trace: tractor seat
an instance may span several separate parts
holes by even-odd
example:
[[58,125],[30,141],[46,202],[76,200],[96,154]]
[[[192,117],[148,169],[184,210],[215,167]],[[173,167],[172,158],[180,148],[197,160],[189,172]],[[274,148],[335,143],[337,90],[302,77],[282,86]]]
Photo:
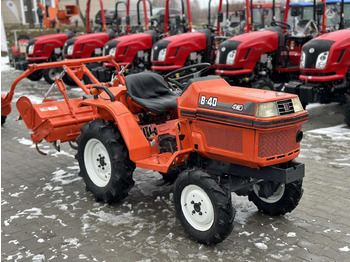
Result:
[[172,91],[168,87],[162,76],[155,73],[147,72],[142,73],[134,74],[126,76],[125,79],[127,93],[131,98],[134,101],[138,104],[144,107],[153,113],[158,114],[164,113],[170,110],[177,110],[177,103],[176,99],[178,96]]

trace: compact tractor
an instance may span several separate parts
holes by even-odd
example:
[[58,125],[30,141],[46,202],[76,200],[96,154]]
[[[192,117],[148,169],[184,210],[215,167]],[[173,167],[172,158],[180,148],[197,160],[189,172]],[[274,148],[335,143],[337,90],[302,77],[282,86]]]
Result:
[[[304,175],[304,165],[293,160],[300,154],[300,143],[303,137],[302,126],[308,119],[308,112],[303,109],[297,95],[232,86],[218,76],[201,77],[202,71],[210,69],[210,64],[198,64],[198,70],[189,71],[194,78],[184,83],[179,82],[175,75],[189,72],[187,67],[182,68],[183,72],[172,73],[165,78],[152,72],[146,72],[125,76],[111,56],[102,57],[64,61],[44,64],[32,65],[12,84],[11,89],[2,102],[2,116],[9,114],[11,101],[18,82],[37,70],[61,66],[63,70],[40,104],[33,104],[25,95],[17,100],[17,108],[22,120],[31,131],[31,139],[36,145],[44,140],[53,143],[58,150],[61,142],[76,142],[80,173],[88,189],[97,200],[111,203],[123,200],[134,185],[133,172],[136,167],[162,172],[166,175],[173,169],[179,174],[174,184],[174,202],[177,215],[185,230],[200,243],[215,244],[224,240],[232,231],[235,212],[231,202],[231,192],[248,196],[261,212],[274,216],[281,215],[294,210],[302,196],[302,182]],[[113,64],[118,72],[109,83],[99,82],[84,65],[104,61]],[[67,73],[85,93],[82,98],[69,99],[62,77]],[[63,96],[63,100],[48,99],[48,94],[57,87]],[[87,85],[82,83],[83,75],[87,75],[93,83]]]
[[[171,16],[170,14],[169,1],[166,2],[165,15],[154,18],[151,11],[152,26],[150,31],[149,29],[146,4],[146,0],[139,0],[137,3],[137,10],[138,24],[141,25],[140,16],[140,4],[143,2],[145,23],[145,31],[140,33],[126,35],[117,37],[106,43],[104,47],[104,55],[112,55],[117,63],[121,66],[127,66],[126,74],[136,73],[151,69],[151,54],[152,46],[161,38],[167,35],[176,34],[178,31],[185,32],[192,29],[186,26],[185,15],[185,8],[183,0],[182,3],[182,11],[181,15]],[[92,73],[102,82],[110,81],[115,70],[113,64],[106,63],[102,66],[92,69]],[[149,1],[150,10],[152,10],[152,6]],[[189,4],[189,0],[187,0],[187,4]],[[163,26],[163,30],[160,28]]]
[[[216,58],[216,68],[215,73],[223,77],[232,83],[263,89],[274,89],[274,82],[280,83],[287,81],[293,77],[296,77],[299,71],[299,64],[302,46],[311,39],[319,34],[319,30],[315,21],[320,19],[316,19],[316,4],[314,1],[313,10],[313,19],[302,14],[303,9],[297,4],[290,6],[287,0],[283,22],[273,19],[270,26],[258,31],[252,32],[234,37],[220,44]],[[317,12],[317,16],[323,16],[322,21],[325,21],[325,11],[324,7]],[[288,13],[294,18],[292,26],[287,23]],[[322,23],[322,31],[324,31],[324,23]],[[326,3],[320,3],[323,7]],[[301,16],[303,19],[296,19]]]
[[[290,93],[298,94],[304,107],[308,104],[315,102],[324,103],[337,102],[346,104],[345,115],[345,120],[348,126],[350,126],[350,29],[343,29],[337,31],[325,34],[314,39],[303,46],[300,64],[300,72],[299,81],[292,81],[284,86],[283,91]],[[340,29],[344,27],[346,23],[343,19],[350,17],[350,2],[345,2],[343,10],[348,11],[339,17],[342,18],[339,25]]]

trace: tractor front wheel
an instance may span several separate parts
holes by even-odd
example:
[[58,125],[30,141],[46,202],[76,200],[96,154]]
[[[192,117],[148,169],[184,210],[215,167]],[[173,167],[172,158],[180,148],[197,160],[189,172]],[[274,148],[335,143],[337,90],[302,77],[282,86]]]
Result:
[[226,192],[209,174],[201,170],[197,169],[192,171],[184,170],[179,176],[174,185],[174,202],[177,215],[182,225],[187,233],[199,242],[208,245],[220,243],[230,234],[233,228],[233,223],[235,212],[231,202],[231,196],[230,192]]
[[281,183],[270,186],[273,190],[273,192],[268,198],[261,195],[267,191],[262,188],[267,184],[264,185],[263,183],[273,183],[271,182],[264,182],[257,184],[253,185],[253,190],[249,193],[248,198],[257,206],[258,210],[266,214],[273,216],[283,215],[295,209],[299,202],[301,198],[303,193],[302,184],[302,180],[300,180],[287,184]]
[[42,77],[43,73],[42,70],[39,70],[35,71],[31,74],[27,76],[28,79],[32,81],[39,81]]
[[60,68],[46,68],[48,69],[43,69],[43,76],[47,83],[52,84],[55,82],[55,78],[58,77],[61,71]]
[[96,119],[86,124],[81,128],[81,135],[77,138],[78,148],[77,158],[80,166],[80,174],[83,178],[87,188],[94,196],[97,201],[103,201],[107,203],[112,203],[120,201],[125,198],[134,184],[132,175],[136,165],[129,159],[128,150],[119,131],[114,126],[107,123],[100,119]]

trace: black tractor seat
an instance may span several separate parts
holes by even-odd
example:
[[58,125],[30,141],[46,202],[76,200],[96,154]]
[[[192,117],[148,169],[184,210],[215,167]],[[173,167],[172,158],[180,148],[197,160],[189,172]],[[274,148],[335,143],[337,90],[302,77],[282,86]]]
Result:
[[127,93],[131,98],[134,101],[138,104],[144,107],[153,113],[158,114],[164,113],[171,110],[177,110],[177,103],[176,98],[179,96],[169,89],[167,85],[162,76],[155,73],[149,72],[144,72],[142,73],[134,74],[126,76],[125,79]]

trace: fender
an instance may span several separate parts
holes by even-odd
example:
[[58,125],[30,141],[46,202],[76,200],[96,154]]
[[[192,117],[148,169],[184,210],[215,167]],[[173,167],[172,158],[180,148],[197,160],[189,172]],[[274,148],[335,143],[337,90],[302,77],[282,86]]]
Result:
[[91,99],[87,99],[81,102],[80,106],[90,106],[97,107],[100,114],[103,114],[107,111],[117,124],[118,128],[121,133],[125,143],[129,151],[129,155],[131,160],[135,162],[139,160],[149,158],[151,155],[149,142],[148,142],[136,121],[135,117],[125,105],[118,101],[112,102]]

